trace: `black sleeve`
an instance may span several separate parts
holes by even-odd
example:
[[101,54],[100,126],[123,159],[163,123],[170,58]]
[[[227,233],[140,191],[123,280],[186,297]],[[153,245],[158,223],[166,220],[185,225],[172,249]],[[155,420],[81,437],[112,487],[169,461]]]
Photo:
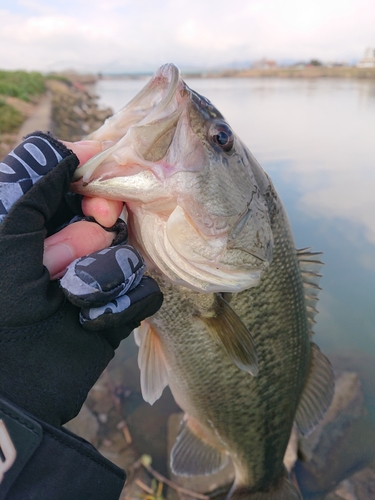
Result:
[[[118,500],[125,482],[125,472],[104,458],[91,444],[62,428],[56,428],[30,415],[0,396],[0,500]],[[12,465],[1,480],[2,472],[9,465],[6,461],[11,461]],[[16,457],[12,452],[12,444],[16,452]]]

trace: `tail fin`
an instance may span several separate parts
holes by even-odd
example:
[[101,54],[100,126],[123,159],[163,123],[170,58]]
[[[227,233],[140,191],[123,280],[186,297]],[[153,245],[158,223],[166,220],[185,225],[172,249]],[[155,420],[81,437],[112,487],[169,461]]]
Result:
[[256,491],[252,488],[247,488],[246,486],[234,485],[228,495],[227,500],[303,500],[300,492],[289,477],[284,476],[275,487],[271,487],[270,489],[260,491]]

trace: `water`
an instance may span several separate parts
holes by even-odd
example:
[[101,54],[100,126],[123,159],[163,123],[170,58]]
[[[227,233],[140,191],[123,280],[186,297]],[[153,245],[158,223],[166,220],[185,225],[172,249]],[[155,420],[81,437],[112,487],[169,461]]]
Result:
[[[312,80],[262,79],[192,79],[186,81],[192,88],[210,99],[223,114],[271,177],[285,205],[290,218],[298,248],[307,247],[324,252],[324,266],[316,329],[316,341],[329,356],[335,359],[340,355],[346,355],[348,369],[358,369],[363,377],[368,408],[375,421],[375,396],[372,381],[375,363],[375,155],[375,81],[324,79]],[[145,80],[99,81],[96,90],[102,103],[118,110],[145,84]]]
[[[297,247],[311,246],[315,250],[323,251],[325,264],[319,306],[320,312],[316,329],[318,343],[326,350],[356,348],[375,356],[375,193],[375,82],[355,80],[217,79],[195,79],[186,81],[191,87],[207,97],[215,104],[271,177],[285,204],[294,231]],[[102,103],[118,110],[144,86],[146,80],[115,81],[99,81],[96,90]]]

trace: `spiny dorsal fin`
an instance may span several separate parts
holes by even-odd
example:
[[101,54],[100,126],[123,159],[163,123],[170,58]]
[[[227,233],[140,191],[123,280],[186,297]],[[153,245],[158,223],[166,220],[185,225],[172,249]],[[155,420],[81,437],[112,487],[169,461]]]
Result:
[[[174,474],[185,476],[208,475],[215,473],[224,467],[228,463],[228,458],[226,454],[213,447],[205,440],[203,435],[199,436],[193,429],[191,423],[191,417],[186,416],[182,422],[180,430],[171,452],[171,469]],[[200,430],[194,424],[195,431]]]
[[312,334],[312,329],[315,322],[315,316],[317,313],[316,305],[318,301],[318,294],[321,289],[319,286],[319,282],[321,277],[320,270],[323,265],[319,257],[323,253],[319,252],[311,252],[309,248],[305,248],[297,250],[297,257],[299,264],[304,290],[307,315],[308,323],[310,331]]
[[168,384],[168,369],[160,341],[152,327],[147,321],[143,321],[141,325],[135,333],[135,337],[136,341],[139,346],[138,359],[138,363],[141,374],[141,388],[143,397],[145,401],[152,405],[161,395],[164,389]]
[[316,344],[311,343],[311,358],[309,374],[297,409],[295,422],[300,432],[304,435],[309,434],[322,418],[327,410],[332,400],[334,389],[334,377],[330,363],[326,357],[321,352]]
[[249,372],[251,375],[256,376],[258,372],[258,360],[254,341],[251,334],[240,318],[223,298],[221,294],[217,294],[217,298],[215,315],[210,317],[200,316],[208,328],[213,338],[224,350],[229,357],[236,365],[241,370]]

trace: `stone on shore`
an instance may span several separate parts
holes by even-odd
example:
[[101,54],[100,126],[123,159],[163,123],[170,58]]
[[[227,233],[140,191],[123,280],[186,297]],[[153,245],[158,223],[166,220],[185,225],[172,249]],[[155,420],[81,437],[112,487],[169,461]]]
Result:
[[106,119],[113,114],[112,110],[108,108],[102,109],[98,106],[97,97],[86,90],[82,84],[71,82],[63,82],[53,80],[49,82],[49,87],[52,97],[51,117],[52,121],[52,133],[61,140],[73,141],[79,141],[87,135],[101,126]]

